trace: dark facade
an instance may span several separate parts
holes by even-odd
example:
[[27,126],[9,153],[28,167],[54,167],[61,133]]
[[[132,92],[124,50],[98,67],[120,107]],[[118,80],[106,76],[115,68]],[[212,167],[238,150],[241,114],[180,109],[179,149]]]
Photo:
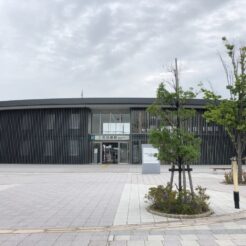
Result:
[[[148,131],[158,124],[157,120],[149,115],[146,111],[147,106],[151,104],[154,100],[153,98],[80,98],[76,99],[63,99],[29,100],[0,102],[0,163],[33,163],[74,164],[97,163],[141,163],[141,144],[148,142]],[[204,109],[204,100],[191,100],[187,106],[196,109],[196,116],[187,123],[187,130],[191,131],[198,135],[202,140],[201,153],[199,164],[225,164],[230,162],[230,158],[233,154],[233,149],[230,141],[223,128],[215,125],[207,124],[202,116]]]
[[[222,127],[212,124],[208,124],[202,116],[204,109],[200,107],[196,109],[196,114],[194,118],[190,120],[187,124],[187,130],[192,132],[201,138],[201,153],[200,158],[197,164],[230,164],[230,158],[235,155],[231,141]],[[134,151],[140,153],[141,153],[141,144],[148,143],[148,130],[156,126],[157,124],[154,119],[150,118],[144,107],[141,109],[131,109],[131,133],[132,155],[131,163],[137,163],[141,162],[141,155],[134,155]]]
[[35,109],[25,110],[19,110],[1,111],[0,122],[1,139],[0,142],[0,159],[1,163],[86,163],[90,162],[90,143],[88,131],[88,122],[90,111],[87,109]]

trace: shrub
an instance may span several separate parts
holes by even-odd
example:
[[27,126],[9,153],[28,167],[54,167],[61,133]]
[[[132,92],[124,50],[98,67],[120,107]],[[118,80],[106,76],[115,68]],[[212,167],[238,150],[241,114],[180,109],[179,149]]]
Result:
[[[224,177],[224,183],[229,184],[233,184],[233,175],[231,171],[229,172],[225,172]],[[243,172],[242,175],[242,182],[239,183],[241,184],[246,184],[246,172]]]
[[196,192],[193,194],[189,191],[183,191],[179,192],[172,190],[170,184],[165,185],[167,186],[160,185],[156,187],[151,187],[146,197],[151,203],[151,209],[166,213],[175,214],[186,214],[190,215],[195,214],[200,214],[209,211],[209,203],[208,205],[209,196],[205,194],[206,189],[199,186],[196,188]]
[[232,172],[225,172],[224,177],[225,178],[224,183],[229,184],[233,184],[233,179]]

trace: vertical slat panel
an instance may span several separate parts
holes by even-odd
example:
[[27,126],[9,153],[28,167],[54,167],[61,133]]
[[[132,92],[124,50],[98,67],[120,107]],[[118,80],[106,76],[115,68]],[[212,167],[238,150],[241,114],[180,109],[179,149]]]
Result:
[[[89,163],[90,159],[89,146],[90,143],[88,131],[88,116],[91,110],[83,108],[77,108],[75,109],[47,109],[13,110],[0,111],[0,143],[1,148],[0,163],[44,163],[65,164],[74,163],[78,164]],[[80,120],[79,125],[79,129],[71,129],[69,120],[72,114],[78,114]],[[73,156],[69,154],[69,144],[73,139],[78,145],[78,156]],[[53,141],[54,151],[52,156],[45,156],[45,148],[48,141]],[[54,129],[47,129],[47,125],[48,115],[54,115],[55,115]],[[22,150],[25,143],[29,144],[30,148],[27,155],[23,155]]]
[[[81,108],[47,109],[12,110],[0,111],[0,163],[58,163],[56,164],[75,163],[81,164],[91,162],[91,145],[90,136],[88,132],[88,126],[90,110]],[[185,127],[189,129],[199,136],[202,140],[201,149],[201,155],[200,160],[196,163],[203,164],[223,164],[230,163],[230,157],[236,154],[228,136],[222,127],[218,127],[218,131],[212,130],[208,130],[210,126],[214,127],[216,125],[208,125],[202,116],[204,110],[198,110],[195,116],[192,120],[185,122]],[[131,125],[130,144],[131,162],[133,162],[133,155],[134,149],[137,145],[138,151],[138,163],[141,163],[141,144],[148,142],[148,138],[147,129],[151,126],[157,125],[156,119],[150,117],[144,108],[133,108],[130,115]],[[70,125],[70,119],[72,114],[79,114],[80,118],[79,129],[71,129]],[[72,156],[69,151],[69,147],[70,141],[75,141],[79,147],[78,156]],[[52,140],[54,144],[54,151],[52,156],[44,156],[46,145],[49,140]],[[48,115],[55,114],[55,121],[53,129],[47,129],[47,125]],[[26,140],[30,145],[30,149],[28,155],[24,155],[21,151]],[[26,116],[26,122],[23,120]],[[23,125],[25,122],[26,126]]]
[[[199,137],[201,138],[201,152],[200,159],[195,163],[200,164],[230,164],[230,157],[235,154],[234,149],[229,138],[224,129],[213,124],[208,124],[203,116],[203,110],[197,110],[195,115],[192,120],[190,120],[185,123],[185,128],[190,130]],[[137,109],[131,108],[131,135],[130,139],[131,153],[135,152],[134,151],[134,145],[139,145],[139,159],[138,163],[141,163],[141,144],[148,142],[148,136],[146,132],[141,132],[141,128],[144,126],[149,126],[154,123],[151,121],[151,117],[148,117],[147,112],[145,112],[145,109]],[[215,126],[218,127],[218,131],[215,131]],[[134,163],[133,157],[132,155],[131,161]]]

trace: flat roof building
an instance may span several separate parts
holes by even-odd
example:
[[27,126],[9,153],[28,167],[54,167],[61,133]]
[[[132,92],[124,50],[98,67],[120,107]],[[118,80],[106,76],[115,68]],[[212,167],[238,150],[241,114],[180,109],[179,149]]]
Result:
[[[141,163],[141,145],[148,142],[148,134],[149,130],[157,126],[157,119],[150,116],[146,109],[151,104],[154,102],[154,98],[73,98],[71,99],[53,99],[31,100],[4,101],[0,102],[0,163],[34,163],[75,164],[98,163]],[[188,108],[192,108],[196,110],[196,115],[189,122],[187,126],[188,130],[198,135],[202,139],[201,150],[201,154],[198,164],[225,164],[230,162],[230,158],[234,152],[230,140],[222,127],[212,124],[208,124],[202,116],[204,111],[205,101],[201,99],[189,100],[186,106]]]

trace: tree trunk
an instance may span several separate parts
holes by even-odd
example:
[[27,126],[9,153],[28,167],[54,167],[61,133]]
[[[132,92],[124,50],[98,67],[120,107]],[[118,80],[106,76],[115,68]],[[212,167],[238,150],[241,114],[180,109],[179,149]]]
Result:
[[190,188],[192,195],[193,198],[194,196],[194,192],[192,180],[190,168],[190,165],[187,165],[187,167],[189,171],[188,172],[188,176],[189,180]]
[[238,182],[241,183],[242,183],[242,153],[237,153],[237,157],[238,171]]
[[242,145],[240,136],[238,136],[237,141],[237,156],[238,172],[238,182],[241,183],[242,183]]
[[185,193],[186,191],[186,176],[185,171],[186,173],[185,169],[185,165],[183,164],[182,163],[183,175],[183,189]]
[[179,171],[178,178],[178,183],[179,181],[178,189],[180,193],[182,190],[182,167],[180,162],[178,162],[178,171],[179,169],[178,173]]
[[170,185],[172,191],[174,177],[174,174],[175,170],[174,172],[175,166],[175,164],[172,164],[171,171],[172,169],[171,174]]

